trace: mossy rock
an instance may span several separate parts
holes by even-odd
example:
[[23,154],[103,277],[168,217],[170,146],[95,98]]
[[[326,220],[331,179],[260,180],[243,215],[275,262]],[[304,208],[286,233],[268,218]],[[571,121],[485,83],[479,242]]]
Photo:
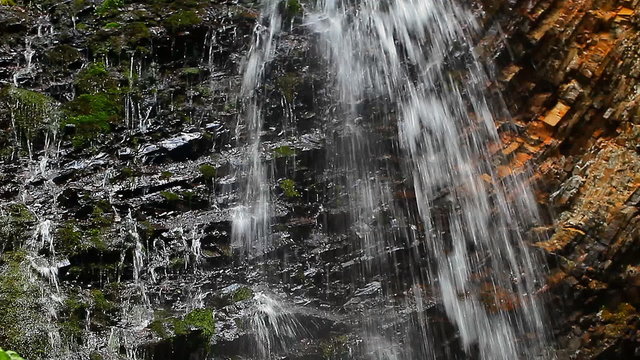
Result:
[[188,28],[196,26],[201,24],[202,20],[200,16],[193,10],[180,10],[168,17],[164,20],[163,24],[169,31],[174,32],[182,31]]
[[46,131],[55,131],[55,125],[61,117],[61,114],[58,102],[45,94],[30,90],[10,86],[0,90],[0,108],[4,108],[8,112],[7,119],[13,119],[14,130],[19,135],[22,140],[33,140],[40,133]]
[[29,232],[33,227],[35,221],[35,217],[27,207],[22,204],[17,203],[7,205],[0,210],[0,253],[20,248],[26,239],[30,236]]
[[275,148],[273,151],[276,157],[291,157],[296,155],[296,153],[294,149],[289,146],[282,146]]
[[174,319],[173,324],[175,335],[186,335],[192,330],[200,331],[203,336],[210,339],[215,333],[215,322],[213,310],[209,309],[196,309],[186,314],[182,320]]
[[217,169],[213,166],[209,164],[203,164],[199,166],[199,171],[205,180],[210,181],[214,179],[216,177],[217,173]]
[[124,0],[104,0],[96,9],[96,14],[101,16],[110,15],[118,12],[120,8],[124,6]]
[[117,95],[102,93],[96,94],[85,94],[81,95],[72,101],[66,104],[66,109],[68,116],[65,125],[74,125],[75,129],[73,140],[74,147],[79,148],[85,147],[94,139],[99,135],[111,132],[112,126],[120,121],[121,117],[122,108]]
[[111,73],[104,63],[99,62],[90,64],[79,72],[75,79],[75,83],[78,93],[83,94],[112,93],[118,93],[118,82]]
[[233,292],[232,297],[232,301],[235,302],[239,302],[253,298],[254,294],[252,289],[248,287],[242,287]]
[[26,275],[29,271],[25,262],[26,254],[20,251],[6,252],[0,257],[0,305],[0,321],[3,325],[0,329],[0,343],[23,354],[29,354],[30,359],[43,358],[49,351],[47,330],[50,325],[42,314],[46,312],[43,306],[39,301],[41,290],[37,284],[28,280]]
[[295,182],[293,180],[289,179],[284,179],[279,182],[279,186],[287,198],[297,198],[301,197],[301,194],[297,191]]
[[66,44],[62,44],[55,47],[45,52],[45,57],[48,62],[53,65],[63,67],[67,67],[78,63],[82,60],[82,56],[79,50],[71,46]]

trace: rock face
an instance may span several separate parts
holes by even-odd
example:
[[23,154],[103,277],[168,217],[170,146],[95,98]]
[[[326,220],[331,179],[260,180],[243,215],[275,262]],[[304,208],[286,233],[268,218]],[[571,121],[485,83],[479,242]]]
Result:
[[[255,307],[279,314],[271,320],[312,329],[300,343],[288,344],[293,359],[349,359],[358,343],[349,314],[373,307],[384,288],[380,282],[349,277],[369,261],[344,238],[351,219],[343,207],[322,208],[335,193],[332,175],[318,159],[326,158],[325,133],[333,111],[328,106],[327,74],[310,35],[301,25],[304,5],[292,0],[280,4],[287,27],[260,92],[267,100],[261,155],[271,164],[278,244],[270,261],[236,264],[230,247],[231,205],[239,198],[239,179],[232,169],[247,159],[248,150],[237,131],[242,67],[260,14],[255,1],[24,1],[0,0],[0,185],[0,346],[20,351],[27,358],[67,358],[92,359],[130,357],[151,359],[259,357],[261,351],[246,330],[263,315],[250,313]],[[628,359],[640,357],[640,219],[640,83],[640,6],[638,1],[552,0],[481,0],[476,8],[484,30],[477,38],[477,53],[495,59],[497,79],[488,89],[502,94],[514,118],[497,122],[504,143],[493,149],[507,160],[498,168],[501,177],[524,172],[537,190],[537,199],[548,214],[546,223],[532,230],[541,240],[532,245],[546,253],[550,266],[548,282],[540,291],[549,294],[559,359]],[[278,305],[252,286],[259,268],[287,280],[280,290],[320,309],[340,309],[341,318],[299,310],[297,304]],[[434,299],[425,311],[447,340],[438,353],[461,357],[454,331]],[[389,324],[412,320],[413,312],[407,319],[384,315]],[[398,248],[391,255],[401,259],[407,250]],[[396,195],[403,199],[413,197],[409,190]]]
[[582,1],[545,1],[487,2],[484,16],[487,34],[480,42],[483,51],[496,57],[501,69],[500,82],[494,85],[504,93],[515,120],[516,129],[503,132],[504,150],[514,158],[508,167],[518,172],[526,165],[535,170],[530,180],[539,188],[538,199],[550,214],[549,227],[539,230],[548,233],[549,239],[535,244],[547,251],[552,268],[548,289],[557,298],[557,331],[561,358],[592,359],[634,358],[640,356],[640,344],[638,315],[635,309],[639,306],[637,273],[640,235],[638,198],[640,182],[640,128],[638,101],[638,1]]

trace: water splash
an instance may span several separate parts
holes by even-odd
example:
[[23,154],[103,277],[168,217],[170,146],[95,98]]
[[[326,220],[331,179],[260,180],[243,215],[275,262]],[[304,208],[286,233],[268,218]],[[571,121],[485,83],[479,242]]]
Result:
[[256,292],[254,299],[254,304],[253,311],[249,318],[250,326],[252,332],[255,336],[256,344],[256,350],[261,359],[271,359],[274,353],[285,351],[305,332],[303,327],[297,319],[290,306],[278,300],[275,296],[269,295],[263,292]]

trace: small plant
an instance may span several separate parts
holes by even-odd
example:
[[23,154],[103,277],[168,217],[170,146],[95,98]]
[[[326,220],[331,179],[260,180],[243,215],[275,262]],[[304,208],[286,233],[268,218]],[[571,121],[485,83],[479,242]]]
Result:
[[175,32],[182,30],[186,28],[200,24],[202,20],[199,15],[195,12],[190,10],[181,10],[167,18],[164,23],[168,30]]
[[165,180],[167,180],[171,178],[174,174],[172,172],[168,171],[162,171],[160,175],[160,179]]
[[0,360],[25,360],[15,352],[13,351],[6,351],[1,348],[0,349]]
[[103,27],[106,29],[117,29],[121,27],[121,25],[119,23],[115,22],[109,22]]
[[199,166],[199,171],[204,178],[205,180],[210,181],[216,177],[217,171],[215,167],[209,164],[203,164]]
[[253,292],[250,288],[246,287],[242,287],[234,292],[232,296],[232,301],[234,302],[238,302],[250,299],[254,296]]
[[186,315],[183,320],[174,320],[173,324],[174,326],[174,332],[178,335],[184,335],[188,334],[190,330],[194,329],[202,331],[203,336],[208,338],[214,335],[215,331],[215,323],[213,311],[210,309],[195,309]]
[[181,200],[180,194],[179,196],[178,194],[168,191],[163,191],[160,193],[165,200],[169,202],[177,202]]
[[124,5],[124,0],[104,0],[96,9],[96,13],[99,15],[106,15],[113,12],[117,10]]
[[285,196],[289,198],[294,198],[301,197],[301,194],[297,191],[295,182],[293,180],[289,179],[284,179],[279,182],[279,186],[283,191]]
[[201,71],[198,67],[187,67],[189,68],[184,68],[181,70],[181,74],[186,77],[195,76],[199,75]]
[[294,149],[289,146],[284,145],[286,146],[281,146],[274,149],[273,152],[274,152],[276,157],[290,157],[295,155],[296,153]]

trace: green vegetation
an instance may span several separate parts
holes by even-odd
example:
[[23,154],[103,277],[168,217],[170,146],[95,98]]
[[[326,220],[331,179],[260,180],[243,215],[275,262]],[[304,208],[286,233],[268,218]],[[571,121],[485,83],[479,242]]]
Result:
[[[15,6],[16,4],[14,0],[0,0],[0,6]],[[0,356],[0,360],[2,360],[1,358]]]
[[5,251],[21,247],[25,239],[29,237],[28,232],[32,226],[35,218],[25,205],[17,203],[9,204],[0,211],[1,216],[0,217],[0,249]]
[[190,10],[180,10],[167,18],[164,22],[165,27],[170,31],[175,32],[183,30],[189,27],[191,27],[201,24],[202,20],[198,14],[194,11]]
[[293,180],[289,179],[284,179],[279,182],[279,186],[283,191],[285,196],[289,198],[294,198],[301,197],[301,194],[297,191],[295,182]]
[[215,167],[209,164],[203,164],[199,166],[199,171],[204,178],[205,180],[210,181],[214,179],[216,177],[217,171]]
[[111,124],[119,120],[121,109],[120,105],[114,100],[112,96],[105,94],[84,94],[79,96],[74,100],[67,104],[67,108],[69,116],[65,124],[75,124],[75,135],[72,141],[74,147],[79,148],[85,147],[89,142],[100,134],[111,132]]
[[232,296],[232,301],[234,302],[238,302],[246,300],[253,298],[254,293],[253,292],[249,287],[242,287],[234,292]]
[[96,14],[101,15],[105,15],[113,13],[123,6],[124,6],[124,0],[104,0],[96,9]]
[[80,61],[82,57],[79,51],[75,48],[71,46],[66,44],[62,44],[57,46],[50,50],[45,53],[45,57],[48,62],[55,65],[63,67]]
[[116,22],[109,22],[103,27],[106,29],[119,29],[121,26],[122,25]]
[[189,77],[193,77],[198,75],[202,72],[201,71],[198,67],[191,67],[187,68],[183,68],[181,71],[181,75]]
[[75,221],[68,221],[58,228],[56,233],[58,241],[58,245],[61,251],[67,254],[75,253],[81,248],[82,244],[82,234],[80,230],[76,227]]
[[162,171],[160,175],[160,179],[166,180],[171,178],[174,174],[172,172],[168,171]]
[[195,309],[186,315],[183,320],[174,319],[173,323],[175,335],[185,335],[194,329],[201,331],[202,335],[208,338],[214,335],[215,331],[215,323],[213,311],[210,309]]
[[13,351],[6,351],[1,348],[0,349],[0,360],[24,360],[23,358],[18,355],[19,354]]
[[161,195],[166,201],[171,202],[177,202],[181,200],[181,196],[173,192],[167,191],[161,191],[160,193]]
[[80,94],[95,94],[105,92],[117,92],[117,81],[112,76],[104,63],[92,63],[82,70],[77,76],[75,80],[75,84]]
[[286,146],[281,146],[274,149],[273,151],[276,157],[290,157],[296,155],[296,153],[294,149],[289,146],[284,145]]
[[53,99],[43,94],[29,90],[10,86],[0,90],[0,104],[3,103],[9,110],[15,125],[15,131],[23,136],[25,140],[30,140],[40,131],[44,130],[56,120],[59,116],[58,105]]
[[84,148],[100,134],[110,133],[112,125],[120,120],[122,111],[121,96],[122,91],[118,86],[118,82],[103,63],[93,63],[88,66],[77,75],[75,82],[79,95],[72,101],[65,105],[67,118],[64,124],[71,124],[75,126],[75,132],[72,142],[75,148]]
[[287,0],[286,5],[286,14],[288,18],[292,18],[298,15],[302,14],[302,6],[299,0]]
[[46,329],[45,319],[42,315],[44,310],[38,301],[41,290],[36,284],[27,279],[26,253],[22,251],[6,252],[0,256],[0,305],[0,323],[11,325],[0,328],[0,343],[21,353],[26,354],[33,358],[43,357],[46,353],[48,345],[48,337]]
[[330,359],[343,358],[344,356],[349,354],[348,343],[348,337],[345,335],[340,335],[330,339],[322,341],[320,345],[324,359]]
[[143,40],[147,40],[151,38],[151,33],[146,24],[142,22],[132,22],[134,23],[127,24],[123,32],[128,44],[132,45],[137,44]]

